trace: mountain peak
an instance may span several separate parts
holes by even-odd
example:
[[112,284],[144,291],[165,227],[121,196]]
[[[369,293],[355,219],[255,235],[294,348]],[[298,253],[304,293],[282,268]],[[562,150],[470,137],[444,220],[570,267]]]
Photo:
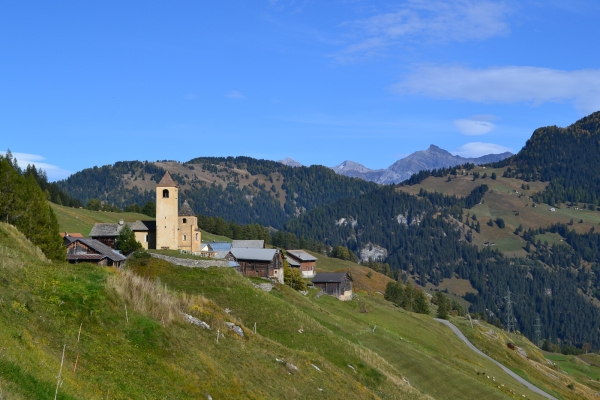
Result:
[[299,162],[289,157],[287,157],[283,160],[279,160],[278,162],[291,167],[301,167],[304,165]]

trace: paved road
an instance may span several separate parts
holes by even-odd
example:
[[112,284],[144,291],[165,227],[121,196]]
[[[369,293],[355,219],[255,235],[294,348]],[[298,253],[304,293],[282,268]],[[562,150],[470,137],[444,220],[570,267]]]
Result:
[[549,399],[556,400],[556,398],[538,388],[527,381],[503,365],[487,355],[475,347],[464,335],[458,328],[447,320],[439,319],[435,318],[436,321],[443,323],[449,327],[465,344],[475,352],[484,357],[495,363],[509,375],[532,391]]

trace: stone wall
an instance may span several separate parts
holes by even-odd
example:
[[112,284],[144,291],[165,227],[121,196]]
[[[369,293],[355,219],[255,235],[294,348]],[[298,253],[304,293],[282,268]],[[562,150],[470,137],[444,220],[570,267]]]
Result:
[[229,267],[228,262],[223,260],[198,260],[179,258],[154,253],[150,253],[152,257],[159,258],[179,266],[197,268],[220,267]]

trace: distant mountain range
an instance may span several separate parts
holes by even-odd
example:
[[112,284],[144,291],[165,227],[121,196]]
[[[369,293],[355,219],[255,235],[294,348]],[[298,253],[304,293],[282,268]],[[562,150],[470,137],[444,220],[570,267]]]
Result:
[[419,171],[436,169],[471,163],[478,165],[501,161],[513,155],[509,152],[498,154],[491,154],[475,158],[467,158],[453,155],[449,152],[431,144],[427,150],[415,152],[404,158],[399,160],[386,169],[372,170],[358,163],[347,160],[332,168],[337,173],[349,177],[355,177],[381,184],[393,184],[400,183]]

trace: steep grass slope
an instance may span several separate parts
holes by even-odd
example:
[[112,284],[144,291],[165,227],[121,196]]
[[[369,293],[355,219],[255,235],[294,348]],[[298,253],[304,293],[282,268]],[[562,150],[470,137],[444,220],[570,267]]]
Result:
[[[341,302],[329,296],[316,297],[316,289],[304,296],[284,286],[277,286],[269,293],[256,292],[249,280],[229,270],[207,269],[192,269],[176,267],[157,260],[145,266],[136,266],[135,272],[151,279],[158,279],[175,290],[190,294],[201,294],[220,306],[229,308],[232,314],[247,326],[256,326],[259,333],[289,348],[320,355],[340,369],[351,371],[357,380],[367,387],[373,388],[378,395],[386,398],[385,383],[400,375],[422,393],[441,399],[504,398],[540,398],[504,373],[494,364],[470,351],[450,330],[429,316],[410,313],[393,306],[374,291],[368,296],[363,283],[359,283],[359,300]],[[586,388],[574,391],[562,385],[561,381],[555,382],[534,374],[543,358],[537,357],[537,361],[511,357],[512,350],[500,345],[493,351],[511,368],[521,371],[523,375],[544,390],[560,398],[585,398]],[[351,263],[330,259],[317,262],[328,270],[344,270],[349,267],[354,272],[364,268]],[[368,313],[361,312],[360,301],[365,303]],[[456,317],[453,322],[460,324],[467,321]],[[519,343],[527,341],[520,336],[515,336]]]
[[[368,361],[368,357],[342,347],[339,351],[354,354],[354,360],[361,360],[367,373],[358,378],[351,370],[335,365],[318,353],[302,351],[286,346],[259,333],[254,335],[244,326],[245,338],[241,338],[225,325],[226,321],[242,324],[236,316],[227,314],[219,305],[197,294],[176,294],[159,282],[150,282],[130,273],[87,265],[51,264],[14,228],[0,223],[0,389],[4,399],[53,399],[64,346],[65,355],[58,395],[59,399],[142,398],[205,398],[210,394],[214,399],[235,398],[377,398],[374,390],[397,394],[402,398],[420,398],[420,394],[409,386],[387,365],[379,371]],[[214,328],[209,331],[190,324],[183,319],[180,310],[208,322]],[[369,373],[378,377],[385,372],[390,374],[390,379],[381,379],[369,389],[365,384],[371,384]],[[261,296],[262,292],[250,286],[245,293],[250,297]],[[298,368],[297,373],[285,363],[291,363]],[[216,344],[217,328],[222,335]],[[316,370],[311,364],[317,365],[321,371]]]

